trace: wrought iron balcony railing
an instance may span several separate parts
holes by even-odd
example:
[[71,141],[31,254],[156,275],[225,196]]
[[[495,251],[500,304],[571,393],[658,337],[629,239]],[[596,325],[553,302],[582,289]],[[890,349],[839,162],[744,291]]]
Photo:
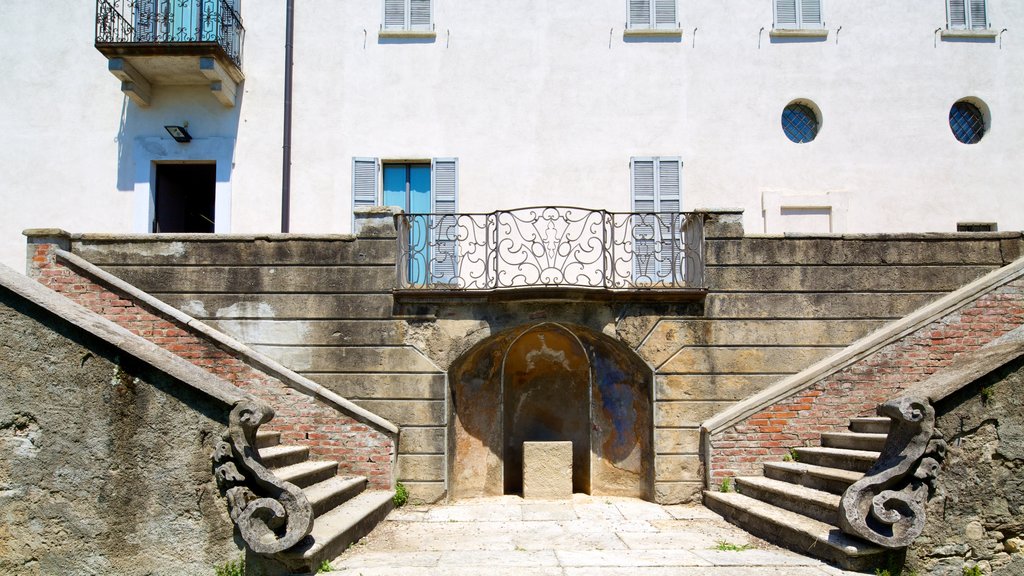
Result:
[[704,289],[703,213],[619,213],[570,207],[535,207],[481,214],[400,214],[395,217],[399,232],[398,287],[405,290],[450,290],[473,291],[531,287],[599,288],[613,290],[646,289]]
[[219,45],[231,61],[240,68],[244,28],[236,7],[238,0],[97,0],[96,33],[96,44],[170,45],[211,44]]

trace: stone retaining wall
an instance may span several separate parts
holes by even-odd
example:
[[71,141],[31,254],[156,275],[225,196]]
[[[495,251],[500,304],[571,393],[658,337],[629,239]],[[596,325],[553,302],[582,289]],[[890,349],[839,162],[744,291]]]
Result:
[[312,457],[339,461],[338,475],[358,475],[367,477],[372,488],[387,489],[391,488],[394,442],[390,436],[350,417],[308,395],[288,387],[279,380],[252,367],[217,347],[207,339],[110,287],[101,284],[60,263],[54,254],[57,244],[42,243],[33,245],[29,275],[44,285],[77,303],[246,391],[274,408],[276,417],[260,429],[281,432],[281,443],[309,446]]

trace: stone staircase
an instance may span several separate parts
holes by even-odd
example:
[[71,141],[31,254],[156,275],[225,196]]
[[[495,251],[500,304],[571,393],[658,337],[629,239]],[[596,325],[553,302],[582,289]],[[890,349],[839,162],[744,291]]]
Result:
[[847,570],[870,570],[886,566],[893,551],[845,534],[838,527],[838,512],[841,495],[852,483],[860,479],[878,457],[887,437],[890,422],[889,418],[852,418],[847,432],[821,434],[821,447],[794,448],[794,461],[766,463],[762,476],[736,477],[734,492],[704,491],[704,502],[706,506],[752,534],[776,544],[835,564]]
[[304,446],[280,445],[280,432],[258,431],[256,443],[262,462],[280,479],[300,487],[311,504],[315,520],[312,532],[295,546],[278,555],[278,559],[289,566],[314,572],[324,560],[330,561],[339,555],[350,545],[371,531],[393,508],[393,492],[388,490],[366,490],[368,480],[364,477],[346,477],[337,475],[338,461],[309,461],[309,448]]

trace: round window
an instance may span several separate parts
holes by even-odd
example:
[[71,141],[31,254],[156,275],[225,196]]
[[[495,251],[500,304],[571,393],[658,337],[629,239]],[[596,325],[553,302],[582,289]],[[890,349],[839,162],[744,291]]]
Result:
[[949,124],[952,131],[957,140],[965,144],[974,144],[981,140],[985,132],[985,120],[981,109],[976,105],[968,101],[957,101],[951,108],[949,112]]
[[810,106],[800,103],[791,103],[784,108],[781,119],[782,127],[786,135],[794,143],[806,143],[814,140],[818,132],[820,125],[818,115]]

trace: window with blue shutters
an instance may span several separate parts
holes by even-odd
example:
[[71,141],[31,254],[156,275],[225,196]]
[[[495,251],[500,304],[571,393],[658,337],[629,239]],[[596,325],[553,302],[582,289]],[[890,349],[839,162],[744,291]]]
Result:
[[954,30],[983,30],[989,28],[986,0],[946,0],[947,16],[947,28]]
[[408,281],[413,284],[448,284],[454,280],[457,270],[457,229],[456,220],[458,181],[458,162],[456,158],[441,158],[420,162],[383,162],[375,158],[353,158],[353,207],[382,205],[400,207],[405,213],[422,215],[409,221],[409,260]]
[[653,29],[677,29],[679,25],[677,17],[676,0],[628,0],[627,28],[635,30]]
[[400,30],[421,31],[433,29],[432,10],[432,0],[383,0],[383,11],[382,30]]
[[680,232],[681,218],[681,160],[677,157],[637,157],[631,159],[631,190],[633,215],[630,230],[633,249],[633,272],[635,281],[653,283],[673,278],[673,271],[678,271],[682,256],[682,248]]
[[814,29],[823,27],[822,4],[823,0],[774,0],[774,28],[782,30],[789,29]]

